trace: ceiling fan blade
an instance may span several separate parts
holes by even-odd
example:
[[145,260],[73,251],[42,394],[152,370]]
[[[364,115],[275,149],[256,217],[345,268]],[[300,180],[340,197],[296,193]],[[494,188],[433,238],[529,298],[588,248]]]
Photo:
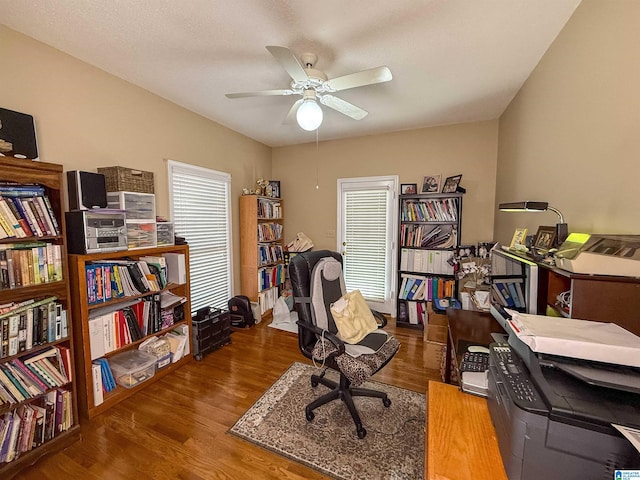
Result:
[[303,101],[303,99],[302,98],[294,102],[283,122],[284,124],[288,124],[293,123],[296,121],[296,117],[297,111],[299,107]]
[[309,78],[303,67],[299,61],[291,51],[291,50],[285,47],[275,46],[266,46],[267,50],[275,57],[295,82],[303,82],[308,80]]
[[335,110],[356,120],[360,120],[367,116],[368,112],[348,102],[337,97],[330,95],[326,94],[320,97],[320,102],[325,105]]
[[289,89],[282,89],[278,90],[270,90],[251,92],[246,92],[226,94],[225,96],[228,98],[238,98],[258,96],[268,96],[287,95],[291,95],[296,93]]
[[339,91],[352,88],[385,82],[392,80],[392,74],[389,68],[384,66],[374,68],[346,75],[329,80],[323,84],[329,87],[330,91]]

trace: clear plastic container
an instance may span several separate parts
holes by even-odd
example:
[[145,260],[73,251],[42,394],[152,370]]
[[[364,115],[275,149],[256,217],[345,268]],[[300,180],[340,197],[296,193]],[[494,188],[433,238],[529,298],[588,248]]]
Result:
[[109,363],[114,376],[117,383],[127,388],[132,388],[154,376],[157,360],[157,356],[138,350],[131,350],[114,355],[109,359]]

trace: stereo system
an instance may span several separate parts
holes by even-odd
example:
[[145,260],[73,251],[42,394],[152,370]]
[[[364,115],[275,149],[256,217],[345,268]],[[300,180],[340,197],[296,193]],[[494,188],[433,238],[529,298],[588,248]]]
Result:
[[110,252],[128,249],[125,211],[104,210],[77,210],[75,211],[65,212],[67,240],[69,253],[76,254],[86,254],[100,252]]

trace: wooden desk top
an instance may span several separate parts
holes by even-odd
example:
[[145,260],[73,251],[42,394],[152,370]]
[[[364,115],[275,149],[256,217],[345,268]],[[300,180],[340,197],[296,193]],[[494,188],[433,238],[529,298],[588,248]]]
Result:
[[427,443],[425,463],[425,480],[508,480],[500,455],[496,433],[491,421],[486,399],[463,393],[453,386],[438,382],[430,381],[427,394]]

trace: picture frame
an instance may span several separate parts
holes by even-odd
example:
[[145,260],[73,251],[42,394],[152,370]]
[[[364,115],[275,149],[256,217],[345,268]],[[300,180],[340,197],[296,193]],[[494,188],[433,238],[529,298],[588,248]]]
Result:
[[273,180],[269,180],[268,183],[270,187],[271,185],[271,194],[270,196],[274,198],[280,198],[280,181]]
[[533,246],[538,250],[544,251],[548,251],[553,245],[555,240],[556,230],[554,226],[539,226],[534,240]]
[[517,228],[515,231],[510,244],[510,249],[519,250],[526,249],[526,239],[528,228]]
[[463,174],[458,174],[458,175],[447,177],[442,188],[442,193],[454,193],[457,191],[462,175]]
[[440,191],[441,177],[441,173],[436,175],[427,175],[423,177],[421,193],[439,193]]
[[401,184],[401,193],[402,195],[413,194],[417,194],[417,184],[413,183],[414,184]]

